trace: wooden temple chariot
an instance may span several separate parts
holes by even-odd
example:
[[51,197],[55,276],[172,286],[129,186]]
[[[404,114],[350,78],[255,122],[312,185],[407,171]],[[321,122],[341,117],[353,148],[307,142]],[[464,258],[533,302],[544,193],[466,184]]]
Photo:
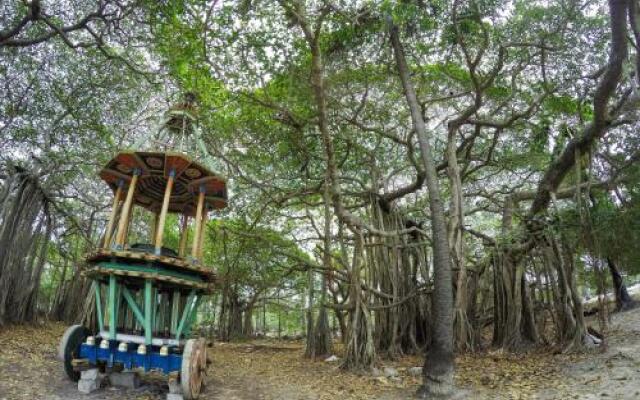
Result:
[[[199,395],[206,363],[206,347],[202,339],[189,339],[198,306],[203,296],[210,294],[216,288],[213,268],[203,265],[203,245],[209,213],[227,206],[226,180],[199,161],[192,160],[184,151],[145,151],[120,151],[100,172],[101,179],[106,182],[115,194],[101,247],[87,257],[82,272],[93,281],[97,325],[93,332],[77,324],[67,329],[60,346],[60,355],[68,376],[77,382],[83,370],[97,368],[106,373],[114,371],[161,371],[178,382],[183,398],[194,399]],[[184,103],[170,110],[163,129],[182,148],[188,136],[198,141],[192,102]],[[177,250],[164,247],[169,214],[177,214],[180,236]],[[151,243],[129,243],[135,229],[145,224]],[[150,214],[141,223],[133,218],[136,205]]]

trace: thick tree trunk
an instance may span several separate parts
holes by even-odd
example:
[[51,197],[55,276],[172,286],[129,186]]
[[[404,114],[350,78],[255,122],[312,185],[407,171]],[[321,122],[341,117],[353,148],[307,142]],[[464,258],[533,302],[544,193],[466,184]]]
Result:
[[390,37],[396,61],[397,68],[404,90],[407,102],[411,112],[412,122],[418,137],[425,173],[429,199],[434,257],[433,322],[433,335],[432,342],[427,351],[424,368],[424,385],[418,394],[424,399],[432,395],[447,395],[453,391],[453,377],[454,367],[452,318],[453,304],[451,262],[443,204],[441,199],[437,173],[430,143],[430,136],[426,128],[420,105],[417,100],[413,86],[410,80],[410,73],[399,36],[398,28],[390,22]]
[[244,337],[250,337],[254,334],[253,319],[253,304],[249,305],[248,305],[244,311],[244,320],[242,332]]
[[323,357],[329,355],[332,351],[332,347],[331,332],[329,324],[328,312],[326,307],[321,305],[320,308],[315,326],[315,330],[314,334],[315,338],[315,348],[314,357]]
[[232,289],[229,294],[228,299],[229,303],[227,317],[226,331],[223,337],[223,340],[235,340],[244,336],[243,328],[243,308],[236,292]]
[[334,315],[338,322],[338,326],[340,331],[340,339],[343,344],[346,343],[346,339],[348,335],[348,330],[345,319],[345,314],[343,311],[339,310],[334,310]]
[[538,328],[536,323],[534,306],[530,291],[529,284],[526,278],[526,274],[523,274],[521,278],[521,287],[523,311],[523,324],[522,331],[523,337],[532,343],[536,344],[540,342],[540,337],[538,332]]
[[313,271],[310,267],[308,270],[308,303],[306,313],[306,341],[305,356],[311,358],[315,358],[315,342],[313,313],[314,299],[314,275]]
[[524,265],[516,259],[508,252],[503,252],[495,263],[495,272],[494,289],[495,293],[494,306],[494,324],[493,345],[501,347],[508,350],[513,350],[519,348],[523,343],[522,331],[523,311],[523,304],[522,281],[524,274]]
[[313,334],[314,338],[314,346],[313,357],[324,356],[330,354],[332,350],[332,342],[331,333],[326,305],[327,275],[332,268],[331,251],[331,222],[332,218],[331,207],[329,183],[329,177],[325,177],[324,194],[324,211],[323,248],[323,266],[327,272],[322,275],[322,283],[320,293],[320,305],[318,316]]
[[[540,340],[535,320],[535,313],[526,276],[526,265],[523,259],[519,254],[515,254],[510,246],[496,248],[494,254],[494,322],[493,345],[512,351],[519,349],[524,345],[536,345]],[[513,215],[516,205],[512,197],[508,197],[503,207],[501,234],[502,238],[509,238],[512,234]]]

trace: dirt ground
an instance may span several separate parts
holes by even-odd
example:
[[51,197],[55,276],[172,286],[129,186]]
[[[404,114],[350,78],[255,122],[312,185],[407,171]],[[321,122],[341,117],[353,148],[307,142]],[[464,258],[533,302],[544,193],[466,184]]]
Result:
[[570,361],[563,362],[561,372],[561,385],[540,390],[535,398],[544,399],[579,399],[583,400],[606,399],[640,399],[640,307],[621,313],[615,314],[603,348]]
[[[640,399],[640,308],[615,315],[605,348],[588,353],[576,354],[531,353],[526,355],[513,355],[491,351],[479,354],[465,355],[457,357],[457,399],[538,399],[542,400],[563,399]],[[349,399],[399,400],[410,398],[419,385],[421,378],[410,376],[408,368],[421,365],[420,357],[407,357],[394,361],[381,361],[378,368],[394,367],[399,375],[393,378],[375,377],[370,374],[347,373],[338,369],[338,363],[308,360],[301,357],[303,343],[261,340],[242,343],[217,343],[209,350],[213,362],[208,371],[205,390],[201,398],[207,400],[302,400]],[[13,327],[0,332],[0,400],[38,399],[57,400],[160,400],[165,398],[167,388],[161,376],[146,377],[144,386],[135,390],[106,387],[90,395],[83,395],[78,392],[75,384],[66,379],[56,355],[57,343],[64,330],[60,324],[47,324],[39,326]]]

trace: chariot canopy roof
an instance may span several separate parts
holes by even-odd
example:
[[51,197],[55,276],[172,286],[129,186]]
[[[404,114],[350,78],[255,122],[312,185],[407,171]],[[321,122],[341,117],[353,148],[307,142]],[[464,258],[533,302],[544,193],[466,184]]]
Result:
[[139,174],[137,188],[133,200],[135,204],[157,213],[161,208],[168,179],[171,173],[176,174],[168,208],[168,212],[192,216],[196,215],[197,199],[200,191],[205,192],[205,206],[207,211],[225,208],[227,204],[227,190],[225,178],[211,171],[203,165],[191,159],[183,153],[175,152],[133,151],[123,151],[110,160],[100,172],[100,176],[111,188],[115,192],[119,185],[128,186],[134,174]]

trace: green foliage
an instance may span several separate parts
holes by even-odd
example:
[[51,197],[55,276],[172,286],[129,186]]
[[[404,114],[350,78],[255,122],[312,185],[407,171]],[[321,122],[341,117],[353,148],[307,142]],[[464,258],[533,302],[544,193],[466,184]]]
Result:
[[308,256],[293,242],[274,230],[265,227],[253,226],[245,221],[237,219],[211,221],[207,227],[209,243],[205,257],[206,264],[215,266],[218,274],[226,283],[240,289],[245,296],[249,296],[279,287],[289,289],[295,289],[304,284],[304,278],[298,272],[305,269],[301,265],[301,261],[308,260]]
[[543,106],[547,109],[549,113],[557,115],[562,114],[570,115],[575,114],[578,112],[580,106],[579,102],[569,96],[549,95],[545,100]]

